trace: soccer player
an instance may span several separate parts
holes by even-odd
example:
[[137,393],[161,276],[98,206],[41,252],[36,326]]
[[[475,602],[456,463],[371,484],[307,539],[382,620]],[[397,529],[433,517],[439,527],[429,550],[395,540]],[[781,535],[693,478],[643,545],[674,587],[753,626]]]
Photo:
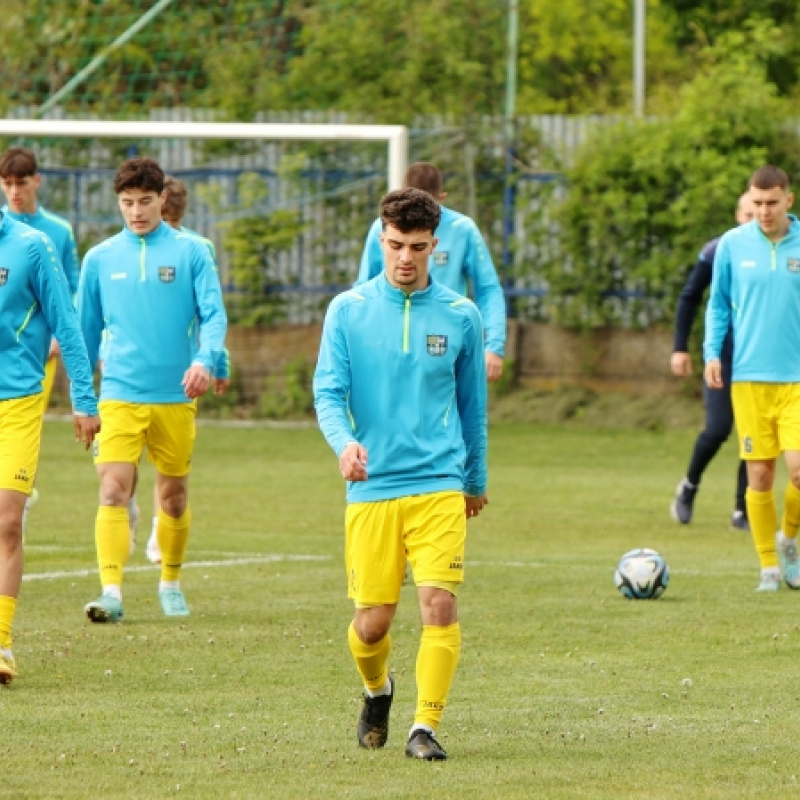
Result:
[[[79,270],[77,249],[71,225],[67,220],[45,209],[38,201],[37,194],[42,181],[35,155],[31,150],[21,147],[12,147],[5,151],[0,158],[0,187],[7,200],[1,211],[10,217],[46,234],[53,243],[64,270],[71,296],[77,291]],[[46,364],[43,385],[43,406],[47,409],[55,378],[58,358],[60,351],[57,339],[52,338]],[[27,512],[38,498],[38,491],[33,486],[26,505],[26,512],[23,518],[23,536],[27,520]]]
[[[733,427],[733,412],[730,394],[730,381],[733,346],[730,330],[724,340],[721,353],[724,389],[712,391],[704,381],[703,394],[706,413],[705,428],[697,437],[685,477],[679,482],[670,509],[673,519],[682,524],[689,524],[692,518],[693,507],[703,473],[729,436]],[[675,348],[671,358],[672,373],[679,377],[686,377],[692,373],[692,363],[688,345],[693,323],[704,294],[711,283],[714,256],[721,237],[717,237],[704,245],[681,293],[676,314],[675,331]],[[745,500],[747,484],[746,461],[740,460],[737,476],[734,510],[731,517],[731,526],[735,529],[749,531]],[[740,225],[753,220],[754,212],[749,194],[745,193],[739,199],[735,213],[736,222]]]
[[162,557],[159,597],[165,616],[186,616],[190,612],[178,580],[187,546],[191,520],[188,498],[189,469],[195,434],[196,398],[205,392],[211,381],[211,368],[219,360],[226,329],[226,318],[217,271],[206,247],[195,238],[176,231],[162,221],[164,174],[155,160],[135,157],[123,163],[114,177],[114,188],[125,225],[122,231],[89,251],[84,259],[78,296],[78,311],[90,361],[96,363],[102,335],[106,336],[99,408],[104,427],[95,445],[95,461],[100,482],[100,500],[95,529],[102,595],[84,608],[92,622],[118,621],[123,615],[121,586],[123,570],[129,553],[128,508],[139,460],[145,443],[156,469],[159,497],[158,534]]
[[[789,212],[794,199],[786,172],[774,166],[763,166],[750,179],[748,193],[755,211],[755,220],[723,234],[716,251],[710,297],[706,313],[705,360],[705,380],[710,389],[722,390],[726,383],[722,363],[722,348],[730,326],[733,331],[734,346],[731,382],[731,394],[741,456],[747,463],[748,486],[746,497],[748,517],[761,568],[761,579],[757,591],[777,591],[782,575],[789,588],[800,589],[800,564],[796,543],[800,519],[800,320],[800,222]],[[783,451],[790,479],[785,491],[782,523],[779,532],[773,488],[777,456]]]
[[[164,203],[162,209],[162,219],[173,228],[189,235],[197,237],[207,247],[216,264],[216,254],[213,242],[188,228],[182,225],[188,202],[188,194],[184,182],[167,174],[164,184]],[[153,516],[150,535],[146,545],[145,554],[149,561],[156,564],[161,563],[161,552],[158,541],[158,487],[154,486],[153,508],[156,512]],[[213,375],[214,393],[220,395],[226,392],[230,384],[230,360],[227,348],[223,348],[223,352],[219,362],[215,365]],[[138,506],[133,495],[129,507],[129,516],[133,505],[138,519]],[[132,535],[131,548],[135,548],[135,535]]]
[[356,732],[360,746],[371,749],[382,748],[387,741],[390,710],[397,686],[388,669],[391,646],[390,631],[408,559],[416,581],[423,628],[416,666],[417,706],[405,749],[408,757],[443,761],[447,756],[436,737],[457,664],[461,641],[456,595],[462,581],[467,518],[477,516],[486,504],[486,381],[481,318],[474,304],[429,277],[429,258],[438,243],[434,233],[440,220],[440,207],[429,193],[412,188],[389,193],[381,201],[383,272],[374,279],[336,297],[327,311],[314,381],[315,404],[321,430],[339,459],[340,470],[347,483],[346,560],[349,594],[356,606],[348,634],[349,647],[366,690]]
[[[502,374],[506,329],[506,313],[504,295],[489,251],[475,222],[469,217],[441,205],[441,220],[436,232],[437,246],[430,258],[429,271],[437,282],[464,296],[470,283],[485,326],[485,352],[486,372],[489,381],[498,381]],[[431,163],[419,162],[410,166],[404,178],[403,188],[416,188],[427,192],[440,204],[448,195],[443,190],[443,178],[439,169]],[[378,218],[371,227],[366,239],[356,286],[379,275],[384,269],[383,253],[380,241],[382,221]]]
[[23,568],[22,521],[26,501],[31,491],[37,472],[44,407],[42,384],[45,363],[52,335],[56,336],[70,378],[76,438],[89,447],[100,426],[90,366],[64,272],[53,243],[46,235],[14,220],[7,211],[0,213],[0,684],[9,684],[18,674],[12,650],[12,631]]

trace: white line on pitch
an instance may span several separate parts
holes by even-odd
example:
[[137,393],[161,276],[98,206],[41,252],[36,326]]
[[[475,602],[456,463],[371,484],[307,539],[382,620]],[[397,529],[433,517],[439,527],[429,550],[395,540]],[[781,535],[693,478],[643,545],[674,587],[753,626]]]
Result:
[[[183,564],[183,568],[211,567],[236,566],[271,563],[286,561],[327,561],[331,560],[329,556],[299,555],[283,555],[277,554],[267,556],[243,558],[226,560],[212,560],[188,562]],[[59,571],[44,573],[36,573],[23,575],[22,581],[48,580],[61,578],[84,577],[97,574],[97,569],[81,569],[70,571]],[[136,565],[125,568],[125,572],[142,572],[160,570],[160,565]]]

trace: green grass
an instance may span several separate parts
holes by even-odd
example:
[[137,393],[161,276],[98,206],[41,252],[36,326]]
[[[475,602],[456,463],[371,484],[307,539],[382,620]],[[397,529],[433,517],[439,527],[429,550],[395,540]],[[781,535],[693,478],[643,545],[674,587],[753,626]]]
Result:
[[[797,790],[800,692],[797,680],[800,594],[756,595],[757,564],[750,538],[729,530],[736,455],[729,444],[708,472],[690,528],[677,527],[668,517],[668,500],[688,461],[692,432],[649,433],[503,424],[491,429],[490,506],[470,527],[465,585],[459,600],[464,650],[440,736],[451,757],[445,764],[413,763],[402,755],[414,704],[414,663],[420,628],[413,587],[406,586],[395,624],[392,665],[399,682],[389,743],[384,751],[361,752],[354,741],[360,689],[345,640],[352,607],[346,598],[342,561],[344,498],[336,462],[317,430],[200,428],[192,478],[193,531],[189,556],[191,562],[254,559],[253,563],[188,565],[182,579],[193,614],[184,623],[162,617],[156,595],[158,573],[144,559],[145,522],[125,582],[125,623],[92,627],[81,610],[99,591],[94,558],[93,530],[97,485],[89,457],[72,440],[70,425],[49,421],[45,430],[39,481],[42,498],[31,517],[25,574],[67,573],[24,582],[15,629],[20,678],[0,695],[0,796],[19,798],[498,798],[771,798]],[[613,587],[613,569],[624,550],[652,546],[666,554],[673,575],[665,596],[656,602],[626,602]],[[152,468],[143,467],[140,499],[145,519],[149,512]]]

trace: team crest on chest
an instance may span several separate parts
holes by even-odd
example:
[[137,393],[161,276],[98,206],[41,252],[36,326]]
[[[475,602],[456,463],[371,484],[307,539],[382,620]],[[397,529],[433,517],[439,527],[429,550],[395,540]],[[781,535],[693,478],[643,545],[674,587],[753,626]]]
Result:
[[8,278],[9,272],[9,268],[0,268],[0,286],[6,285]]
[[176,268],[172,266],[162,266],[158,268],[158,273],[160,281],[165,283],[169,283],[174,282],[176,275]]
[[438,267],[443,267],[447,265],[449,261],[449,251],[434,251],[433,255],[432,253],[434,265]]
[[445,335],[428,334],[426,338],[427,340],[427,351],[430,356],[443,356],[447,351],[447,336]]
[[787,258],[787,268],[789,272],[796,273],[800,272],[800,259],[796,258]]

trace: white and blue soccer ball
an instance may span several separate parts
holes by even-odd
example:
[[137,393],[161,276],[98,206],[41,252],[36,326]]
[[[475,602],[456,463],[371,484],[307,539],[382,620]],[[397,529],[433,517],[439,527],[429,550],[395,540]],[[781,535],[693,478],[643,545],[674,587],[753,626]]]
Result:
[[615,584],[621,593],[628,599],[655,599],[661,596],[668,586],[669,578],[669,567],[662,555],[653,549],[641,548],[626,552],[620,560],[614,575]]

